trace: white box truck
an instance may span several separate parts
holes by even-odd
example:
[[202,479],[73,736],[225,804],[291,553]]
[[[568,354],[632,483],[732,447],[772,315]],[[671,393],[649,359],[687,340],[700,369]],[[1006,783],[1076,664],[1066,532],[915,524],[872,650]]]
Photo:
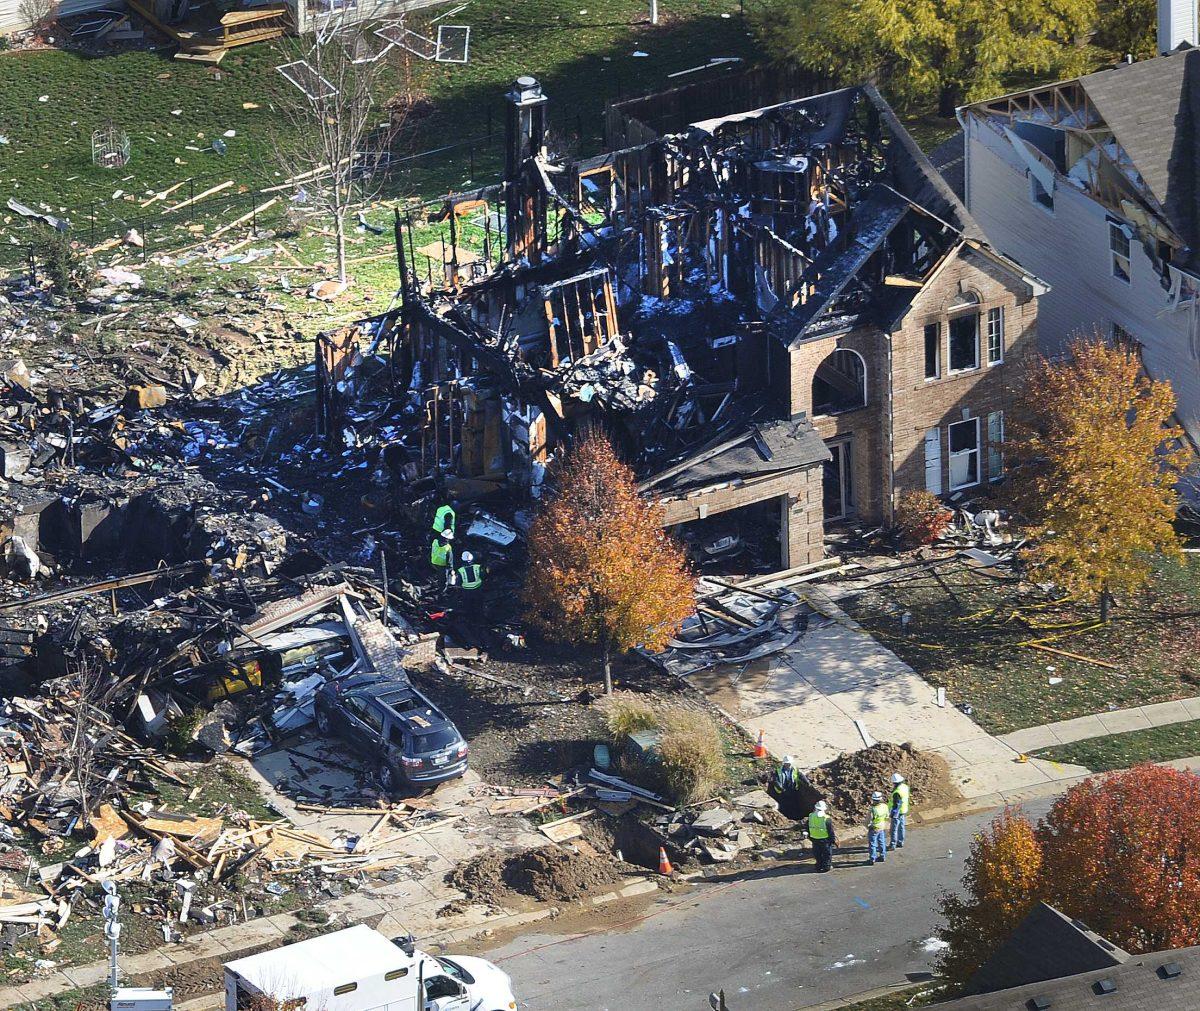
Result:
[[224,964],[225,1011],[513,1011],[517,1008],[509,977],[496,966],[480,958],[461,956],[434,957],[415,949],[410,939],[394,941],[366,925],[359,925]]

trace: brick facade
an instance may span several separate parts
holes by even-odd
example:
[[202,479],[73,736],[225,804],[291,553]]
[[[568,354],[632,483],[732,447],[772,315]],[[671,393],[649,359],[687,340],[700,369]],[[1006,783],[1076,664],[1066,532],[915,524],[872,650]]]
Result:
[[[842,439],[850,440],[855,516],[867,523],[887,523],[900,490],[926,488],[926,433],[937,429],[940,460],[937,482],[941,494],[950,493],[949,424],[978,417],[978,489],[997,475],[990,472],[988,415],[1003,413],[1003,426],[1008,431],[1020,404],[1020,391],[1030,355],[1036,352],[1037,300],[1029,284],[1012,270],[970,246],[961,244],[931,275],[891,335],[875,327],[864,327],[836,336],[808,340],[791,349],[786,383],[777,368],[772,369],[772,390],[792,414],[806,413],[827,445]],[[820,365],[839,348],[858,352],[866,366],[866,406],[832,415],[817,414],[813,406],[813,377]],[[949,319],[971,314],[978,315],[978,367],[954,373],[949,368]],[[988,318],[991,308],[1003,311],[1002,361],[988,365]],[[939,378],[925,378],[925,325],[939,323]],[[978,300],[951,310],[963,297]]]
[[669,526],[692,521],[775,498],[779,500],[780,514],[781,565],[785,568],[817,561],[823,557],[822,466],[815,465],[761,480],[732,482],[724,486],[699,489],[687,495],[664,498],[661,503],[665,511],[664,525]]

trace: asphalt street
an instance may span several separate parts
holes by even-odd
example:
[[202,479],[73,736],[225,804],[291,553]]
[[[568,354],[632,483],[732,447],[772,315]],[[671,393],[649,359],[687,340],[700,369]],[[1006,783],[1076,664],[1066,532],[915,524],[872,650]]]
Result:
[[[520,1007],[543,1011],[683,1011],[707,1008],[708,992],[724,989],[730,1011],[792,1011],[906,980],[907,975],[929,972],[937,953],[935,899],[939,893],[958,884],[972,836],[995,812],[911,831],[907,845],[882,865],[868,866],[863,849],[839,856],[831,874],[814,874],[812,860],[755,871],[717,883],[701,882],[687,894],[661,897],[632,922],[592,933],[524,935],[486,954],[512,976]],[[1042,815],[1051,803],[1048,799],[1025,806],[1030,815]]]

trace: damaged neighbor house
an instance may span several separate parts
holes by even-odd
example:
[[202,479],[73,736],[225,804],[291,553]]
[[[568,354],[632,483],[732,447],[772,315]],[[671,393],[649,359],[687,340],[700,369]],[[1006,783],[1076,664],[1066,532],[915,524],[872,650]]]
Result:
[[[458,495],[480,495],[505,486],[539,496],[548,460],[574,433],[599,424],[665,507],[668,525],[685,525],[711,553],[746,529],[778,531],[780,562],[792,567],[821,559],[826,526],[845,520],[886,524],[902,489],[927,488],[941,495],[980,488],[1001,475],[1004,421],[1018,403],[1022,361],[1035,343],[1040,281],[993,250],[873,87],[853,87],[698,122],[676,132],[580,161],[555,156],[546,129],[548,97],[535,79],[522,76],[508,94],[506,178],[500,188],[449,199],[450,243],[434,254],[443,269],[417,277],[410,230],[397,229],[404,298],[401,309],[318,340],[322,427],[353,446],[357,421],[379,428],[378,413],[365,408],[361,363],[386,344],[394,384],[407,386],[418,426],[382,428],[383,456],[414,479],[438,476]],[[489,238],[482,256],[460,248],[452,231],[459,214],[483,212]]]
[[1197,190],[1197,117],[1200,113],[1200,51],[1196,50],[1195,13],[1177,4],[1161,4],[1160,48],[1166,55],[965,106],[959,113],[965,132],[965,197],[970,211],[997,247],[1048,281],[1052,291],[1042,300],[1039,338],[1047,354],[1061,352],[1073,334],[1098,330],[1136,348],[1150,377],[1171,382],[1177,398],[1177,417],[1194,446],[1200,441],[1200,329],[1196,299],[1200,292],[1200,194]]

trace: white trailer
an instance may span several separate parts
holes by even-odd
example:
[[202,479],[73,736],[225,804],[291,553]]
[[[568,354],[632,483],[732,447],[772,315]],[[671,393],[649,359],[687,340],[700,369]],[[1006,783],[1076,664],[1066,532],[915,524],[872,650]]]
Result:
[[413,948],[412,943],[395,943],[369,926],[359,925],[224,964],[225,1011],[257,1011],[265,1007],[302,1011],[514,1011],[516,1004],[508,975],[484,959],[461,956],[436,958]]

